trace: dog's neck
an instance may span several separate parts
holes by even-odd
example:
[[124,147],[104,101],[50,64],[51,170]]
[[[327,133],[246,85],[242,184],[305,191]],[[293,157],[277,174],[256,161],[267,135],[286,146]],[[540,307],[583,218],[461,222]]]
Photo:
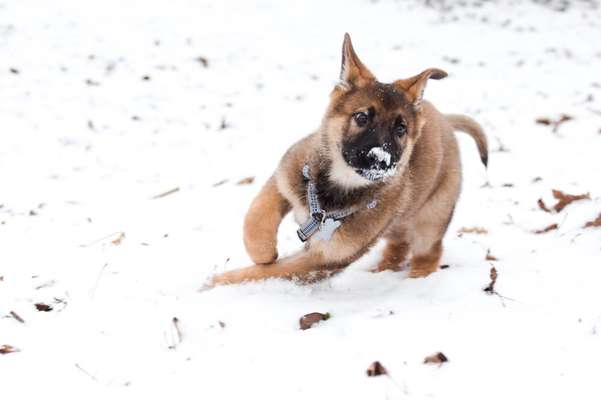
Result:
[[315,184],[318,197],[322,208],[327,211],[348,209],[371,201],[382,187],[382,183],[374,183],[364,186],[349,188],[332,179],[331,168],[332,168],[331,161],[322,161],[317,166],[311,169],[311,174]]

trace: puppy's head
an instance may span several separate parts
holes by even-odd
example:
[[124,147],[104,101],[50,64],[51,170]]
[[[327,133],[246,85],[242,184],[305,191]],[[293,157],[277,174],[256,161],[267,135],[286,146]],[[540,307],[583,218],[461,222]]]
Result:
[[419,136],[424,123],[421,104],[424,90],[428,79],[441,79],[447,76],[446,72],[438,69],[429,69],[411,78],[399,80],[389,84],[379,82],[360,60],[353,49],[350,36],[345,34],[342,52],[342,63],[339,83],[332,92],[329,106],[321,127],[324,152],[331,162],[330,179],[347,188],[358,187],[385,180],[395,175],[407,165],[415,142]]

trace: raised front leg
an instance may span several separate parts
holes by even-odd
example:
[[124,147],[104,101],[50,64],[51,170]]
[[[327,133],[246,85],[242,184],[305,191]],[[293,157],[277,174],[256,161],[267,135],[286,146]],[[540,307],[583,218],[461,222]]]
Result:
[[210,286],[240,283],[240,282],[261,280],[271,278],[297,279],[302,282],[313,282],[328,277],[342,269],[365,253],[374,242],[384,228],[386,215],[376,219],[371,211],[366,211],[364,216],[354,216],[343,222],[342,226],[336,231],[330,240],[319,240],[314,237],[310,240],[308,247],[296,254],[265,265],[254,265],[249,267],[231,271],[214,276],[211,281]]
[[257,264],[268,264],[273,262],[278,258],[277,247],[277,234],[278,228],[282,220],[290,209],[290,204],[282,195],[278,190],[275,178],[271,177],[266,183],[252,203],[246,215],[244,223],[244,242],[247,252],[252,260]]

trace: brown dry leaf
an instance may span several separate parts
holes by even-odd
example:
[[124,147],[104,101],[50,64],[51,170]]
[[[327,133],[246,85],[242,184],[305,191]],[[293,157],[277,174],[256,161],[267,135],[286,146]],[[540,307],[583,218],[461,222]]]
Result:
[[546,212],[551,212],[551,211],[546,205],[542,199],[543,198],[539,198],[537,202],[538,205],[540,209]]
[[207,68],[209,66],[209,62],[208,58],[203,56],[200,56],[196,58],[196,62],[197,61],[205,68]]
[[542,234],[545,233],[558,229],[558,224],[554,223],[542,229],[536,230],[532,233],[538,234]]
[[124,232],[120,232],[117,238],[110,242],[115,245],[120,245],[125,237],[125,233]]
[[591,200],[590,199],[590,193],[581,194],[579,195],[575,195],[567,194],[559,190],[552,190],[553,196],[555,198],[559,201],[553,208],[556,212],[559,212],[565,208],[566,206],[575,201],[587,199]]
[[367,376],[371,377],[383,375],[388,375],[388,373],[385,367],[378,361],[374,361],[368,368],[366,372]]
[[468,233],[479,234],[488,234],[488,232],[485,228],[479,227],[462,227],[462,228],[458,230],[458,236],[460,237],[464,234]]
[[255,177],[251,176],[249,177],[244,178],[237,182],[237,185],[246,185],[254,183]]
[[20,350],[12,346],[4,344],[6,345],[0,345],[0,354],[7,354],[17,352],[21,351]]
[[305,315],[300,318],[299,322],[301,330],[309,329],[315,324],[321,321],[327,320],[332,316],[328,313],[322,314],[323,313],[314,312]]
[[495,267],[492,267],[490,271],[490,277],[491,281],[487,287],[483,289],[486,292],[490,294],[494,294],[495,292],[494,286],[495,286],[498,275]]
[[488,248],[487,253],[485,259],[487,261],[498,261],[498,258],[491,254],[490,248],[489,250]]
[[558,119],[554,120],[550,118],[546,117],[542,117],[538,118],[535,120],[537,124],[539,124],[547,126],[552,126],[553,128],[553,133],[556,133],[560,125],[564,123],[565,122],[572,120],[574,118],[571,116],[566,114],[562,114]]
[[545,125],[551,125],[552,123],[551,119],[550,119],[546,117],[541,117],[539,118],[538,118],[534,121],[538,124]]
[[48,312],[53,310],[53,307],[47,304],[43,303],[36,303],[35,306],[38,311]]
[[601,213],[600,213],[595,220],[589,221],[584,225],[584,228],[595,227],[601,227]]
[[424,364],[429,364],[427,363],[436,364],[441,364],[449,361],[447,357],[441,352],[436,353],[429,356],[424,359]]

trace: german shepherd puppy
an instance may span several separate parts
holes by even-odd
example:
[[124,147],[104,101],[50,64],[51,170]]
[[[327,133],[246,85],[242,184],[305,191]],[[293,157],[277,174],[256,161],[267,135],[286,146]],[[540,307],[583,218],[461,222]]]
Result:
[[[476,142],[483,164],[487,166],[488,152],[487,140],[480,125],[467,116],[442,114],[430,103],[422,99],[428,79],[442,79],[448,74],[440,69],[428,69],[415,76],[390,83],[380,83],[359,59],[352,46],[350,36],[346,34],[343,41],[340,81],[331,92],[329,105],[319,129],[293,145],[285,154],[273,176],[269,179],[251,204],[244,223],[244,243],[250,257],[256,265],[212,276],[212,286],[279,277],[309,282],[326,277],[340,270],[366,253],[378,239],[384,238],[387,243],[381,260],[374,271],[397,270],[409,259],[411,277],[423,277],[437,270],[443,249],[442,240],[453,214],[461,187],[461,167],[458,147],[453,131],[458,130],[468,133]],[[276,244],[277,231],[282,219],[291,210],[301,227],[298,233],[301,240],[306,240],[305,248],[295,255],[279,259]]]

